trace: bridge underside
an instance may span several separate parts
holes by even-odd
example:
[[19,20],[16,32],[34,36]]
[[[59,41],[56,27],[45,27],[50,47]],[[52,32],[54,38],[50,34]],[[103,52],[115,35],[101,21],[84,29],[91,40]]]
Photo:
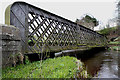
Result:
[[[52,52],[56,52],[64,50],[68,50],[83,49],[87,49],[93,47],[101,47],[106,45],[106,38],[102,35],[98,33],[83,26],[77,24],[69,20],[54,14],[26,3],[24,2],[15,2],[6,9],[6,14],[5,18],[6,24],[13,25],[18,28],[20,29],[22,41],[22,52],[25,53],[41,53]],[[11,14],[8,14],[9,13]]]

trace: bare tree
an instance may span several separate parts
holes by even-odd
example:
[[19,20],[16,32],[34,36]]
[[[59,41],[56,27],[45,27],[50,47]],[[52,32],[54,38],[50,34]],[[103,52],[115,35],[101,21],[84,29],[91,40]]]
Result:
[[117,32],[120,37],[120,0],[119,0],[117,4],[118,17],[117,24],[117,31],[119,32]]
[[115,17],[116,18],[109,19],[107,23],[106,28],[114,27],[117,26],[117,18]]

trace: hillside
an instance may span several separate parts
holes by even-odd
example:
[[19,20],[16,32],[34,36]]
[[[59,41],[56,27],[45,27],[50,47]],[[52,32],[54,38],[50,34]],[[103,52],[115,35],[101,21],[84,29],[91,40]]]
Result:
[[110,28],[106,28],[102,30],[101,30],[97,32],[106,36],[108,41],[108,46],[110,50],[115,50],[120,51],[120,35],[119,37],[117,27],[114,27]]

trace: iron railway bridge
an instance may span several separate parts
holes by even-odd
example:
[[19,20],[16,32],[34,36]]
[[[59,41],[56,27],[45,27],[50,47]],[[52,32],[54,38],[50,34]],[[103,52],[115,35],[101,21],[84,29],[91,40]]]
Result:
[[19,28],[20,32],[22,47],[22,51],[24,54],[27,53],[40,53],[53,52],[51,51],[57,52],[65,50],[75,50],[87,48],[94,47],[101,47],[106,46],[106,37],[96,32],[81,25],[76,24],[76,23],[62,17],[52,13],[24,2],[15,2],[7,7],[5,14],[5,23],[9,25],[13,25],[18,28]]

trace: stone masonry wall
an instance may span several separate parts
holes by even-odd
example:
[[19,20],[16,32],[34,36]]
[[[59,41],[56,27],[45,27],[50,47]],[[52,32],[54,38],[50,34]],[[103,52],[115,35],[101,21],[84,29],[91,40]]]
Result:
[[1,43],[2,47],[2,67],[10,66],[14,65],[15,66],[17,62],[21,61],[20,60],[21,55],[22,57],[21,48],[21,40],[19,32],[20,32],[18,28],[15,27],[10,25],[11,26],[5,25],[0,25],[0,29],[2,29],[2,34],[0,34],[0,35],[2,39],[1,38],[2,44]]

